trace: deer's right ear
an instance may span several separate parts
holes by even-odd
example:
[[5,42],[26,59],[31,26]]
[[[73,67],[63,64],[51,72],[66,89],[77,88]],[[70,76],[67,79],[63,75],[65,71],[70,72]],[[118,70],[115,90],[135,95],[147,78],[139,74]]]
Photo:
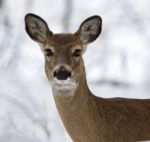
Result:
[[25,17],[25,27],[26,31],[31,38],[36,41],[40,43],[45,43],[45,42],[48,38],[48,37],[52,35],[52,33],[49,29],[47,23],[40,17],[36,15],[32,14],[29,13],[29,15],[28,13]]

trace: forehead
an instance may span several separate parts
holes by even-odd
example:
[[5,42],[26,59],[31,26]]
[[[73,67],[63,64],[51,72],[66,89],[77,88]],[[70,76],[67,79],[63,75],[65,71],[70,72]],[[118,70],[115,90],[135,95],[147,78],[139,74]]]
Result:
[[81,46],[82,45],[80,39],[76,36],[73,34],[54,34],[50,39],[48,42],[48,45],[51,46],[55,47],[58,48],[56,47],[67,48],[67,47],[70,48],[68,47]]

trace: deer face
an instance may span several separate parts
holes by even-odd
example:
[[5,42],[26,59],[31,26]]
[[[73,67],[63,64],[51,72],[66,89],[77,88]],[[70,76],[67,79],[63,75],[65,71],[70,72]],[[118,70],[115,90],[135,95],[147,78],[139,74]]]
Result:
[[82,56],[88,43],[90,43],[94,41],[99,35],[101,31],[102,19],[98,16],[94,16],[89,18],[83,22],[80,26],[78,31],[73,34],[53,34],[53,33],[48,27],[47,23],[41,18],[40,17],[33,14],[27,14],[25,18],[26,31],[31,38],[40,44],[40,45],[45,57],[45,68],[46,74],[51,83],[53,88],[58,91],[64,91],[73,90],[78,86],[80,79],[84,73],[84,65],[83,61]]
[[83,64],[82,57],[83,49],[84,49],[80,41],[75,35],[71,34],[54,34],[50,39],[46,45],[47,46],[42,46],[42,49],[44,53],[45,57],[45,68],[48,79],[51,81],[52,85],[55,89],[56,90],[71,90],[75,88],[76,88],[78,80],[79,77],[81,72],[83,72]]

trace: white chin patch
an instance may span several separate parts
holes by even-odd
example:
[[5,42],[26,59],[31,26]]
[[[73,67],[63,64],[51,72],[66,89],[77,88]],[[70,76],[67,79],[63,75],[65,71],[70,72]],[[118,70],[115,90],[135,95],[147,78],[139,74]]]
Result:
[[64,92],[62,93],[69,92],[67,93],[71,92],[74,92],[77,86],[77,84],[69,78],[66,80],[59,80],[55,78],[53,79],[55,80],[51,81],[52,90],[56,93],[59,92]]

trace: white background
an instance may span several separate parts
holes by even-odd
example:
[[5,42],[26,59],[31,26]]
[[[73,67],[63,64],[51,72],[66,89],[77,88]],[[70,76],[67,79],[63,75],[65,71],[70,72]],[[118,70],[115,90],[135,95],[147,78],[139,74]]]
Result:
[[56,110],[50,86],[44,72],[44,58],[37,44],[28,37],[24,29],[24,17],[26,13],[31,12],[40,16],[48,22],[49,27],[54,33],[63,32],[75,32],[78,28],[81,22],[87,18],[94,15],[100,15],[103,20],[103,29],[101,35],[93,44],[89,45],[84,57],[87,75],[89,87],[95,95],[103,97],[119,97],[142,98],[150,98],[150,30],[150,0],[113,0],[58,0],[1,0],[0,3],[0,142],[71,142],[63,126]]

